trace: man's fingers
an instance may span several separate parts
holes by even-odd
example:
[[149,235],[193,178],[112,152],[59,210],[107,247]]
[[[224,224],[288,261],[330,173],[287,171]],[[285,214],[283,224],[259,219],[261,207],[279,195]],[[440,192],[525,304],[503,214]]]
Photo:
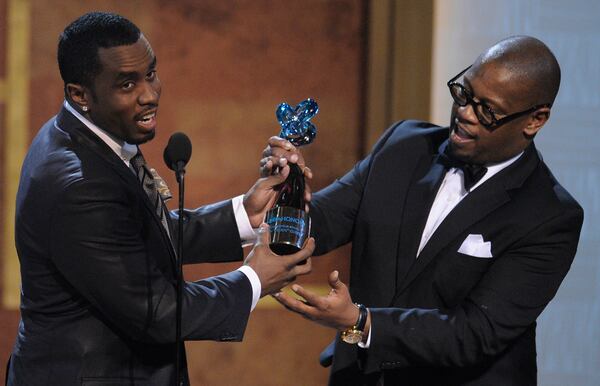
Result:
[[272,153],[272,150],[271,146],[266,146],[262,153],[263,158],[264,157],[270,157]]
[[339,279],[339,273],[336,269],[330,273],[330,274],[328,278],[329,283],[332,288],[332,289],[339,290],[343,288],[345,286],[343,282]]
[[290,288],[298,295],[305,299],[309,305],[315,306],[318,310],[323,308],[323,298],[315,293],[308,290],[297,284],[295,284]]
[[309,213],[310,211],[310,203],[312,200],[312,192],[310,187],[308,183],[306,183],[305,186],[304,198],[305,202],[305,209],[306,213]]
[[289,166],[284,166],[286,167],[281,168],[278,173],[272,174],[263,170],[265,168],[261,168],[261,177],[259,180],[259,189],[265,189],[269,190],[278,185],[279,185],[285,181],[289,174],[290,170]]
[[268,246],[270,242],[270,234],[269,225],[265,223],[262,223],[257,230],[258,236],[256,245],[261,245]]
[[304,161],[297,148],[288,141],[278,137],[271,137],[269,140],[268,145],[263,151],[263,157],[275,157],[288,159],[287,160],[292,163],[296,163],[303,169],[305,168]]
[[262,156],[264,157],[268,157],[285,158],[285,154],[290,154],[291,152],[280,147],[275,147],[267,146],[263,151]]
[[296,148],[289,141],[279,137],[273,135],[268,141],[268,145],[263,151],[263,157],[266,157],[274,155],[280,155],[286,152],[295,151]]
[[309,184],[307,183],[305,184],[305,188],[304,197],[306,202],[310,202],[312,198],[312,191]]
[[303,315],[309,312],[311,307],[307,305],[302,301],[298,299],[283,292],[281,292],[274,294],[274,298],[281,304],[288,309],[295,312],[299,313]]
[[304,175],[307,179],[311,179],[313,178],[313,174],[312,170],[308,167],[305,166],[303,171]]
[[311,256],[314,251],[315,247],[315,242],[314,238],[310,237],[305,243],[304,247],[299,251],[293,254],[285,256],[281,256],[286,259],[288,266],[294,266]]
[[263,157],[260,161],[260,165],[261,167],[266,164],[270,161],[270,165],[282,167],[286,165],[288,161],[285,157],[270,156],[268,157]]
[[279,293],[273,294],[272,293],[272,297],[276,300],[282,305],[284,306],[284,308],[290,311],[299,314],[300,316],[304,316],[302,314],[289,306],[279,299],[282,293],[280,291]]
[[259,165],[259,171],[261,177],[267,177],[273,174],[277,174],[287,165],[288,161],[285,157],[268,156],[270,157],[265,157],[260,160]]
[[299,264],[297,265],[290,271],[292,275],[297,276],[305,275],[310,273],[312,270],[312,260],[310,257],[306,259],[305,264]]
[[267,177],[273,173],[273,163],[270,159],[269,157],[264,157],[266,158],[261,159],[259,166],[259,173],[260,177]]
[[279,147],[289,151],[289,150],[293,150],[295,149],[294,145],[289,142],[289,141],[277,136],[273,136],[269,138],[268,142],[269,146],[274,147]]

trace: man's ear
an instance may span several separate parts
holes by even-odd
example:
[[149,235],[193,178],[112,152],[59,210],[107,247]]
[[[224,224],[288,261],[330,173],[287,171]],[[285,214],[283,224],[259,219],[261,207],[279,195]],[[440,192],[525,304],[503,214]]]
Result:
[[65,86],[65,92],[68,98],[76,104],[81,110],[86,111],[88,110],[89,106],[88,107],[89,102],[88,97],[89,99],[89,93],[86,87],[82,86],[81,84],[73,83],[67,83]]
[[534,137],[537,133],[547,121],[550,115],[550,107],[542,107],[533,112],[530,117],[528,124],[524,129],[524,134],[529,137]]

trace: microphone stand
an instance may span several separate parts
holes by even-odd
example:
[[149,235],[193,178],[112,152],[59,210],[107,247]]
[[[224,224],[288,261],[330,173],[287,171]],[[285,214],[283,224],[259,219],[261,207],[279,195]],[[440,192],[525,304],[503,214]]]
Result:
[[176,386],[184,386],[184,381],[182,377],[181,348],[181,330],[182,308],[183,274],[182,270],[183,252],[183,219],[184,197],[184,189],[185,185],[184,181],[185,169],[185,163],[181,161],[177,162],[176,177],[179,187],[178,238],[177,243],[176,278],[177,282],[176,289]]

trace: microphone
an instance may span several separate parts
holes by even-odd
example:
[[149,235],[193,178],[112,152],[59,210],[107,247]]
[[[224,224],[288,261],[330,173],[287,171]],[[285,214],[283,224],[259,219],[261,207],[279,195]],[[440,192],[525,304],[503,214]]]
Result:
[[176,177],[179,187],[179,205],[178,220],[176,273],[177,277],[176,294],[176,347],[175,360],[176,364],[175,375],[175,385],[180,386],[184,386],[182,367],[183,358],[182,351],[184,348],[181,337],[181,333],[183,277],[182,265],[183,257],[183,233],[184,203],[184,184],[185,167],[191,157],[192,147],[191,142],[187,135],[181,132],[177,132],[170,137],[167,145],[164,150],[163,157],[168,168],[175,171]]
[[188,136],[181,132],[174,133],[169,139],[168,143],[164,150],[163,157],[168,168],[176,172],[177,182],[180,182],[181,177],[185,172],[185,166],[188,162],[191,156],[192,148],[191,142]]

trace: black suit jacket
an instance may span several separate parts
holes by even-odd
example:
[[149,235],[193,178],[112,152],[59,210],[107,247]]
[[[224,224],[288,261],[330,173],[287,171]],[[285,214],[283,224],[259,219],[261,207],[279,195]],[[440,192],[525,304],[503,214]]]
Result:
[[[313,196],[311,214],[318,254],[352,241],[350,286],[353,299],[371,308],[373,333],[370,348],[365,350],[337,341],[322,356],[325,362],[335,352],[330,382],[336,385],[371,384],[383,374],[388,385],[535,385],[536,379],[535,320],[556,292],[568,270],[575,254],[583,218],[582,208],[556,181],[532,144],[517,161],[489,179],[462,200],[444,220],[416,259],[417,248],[432,204],[446,170],[436,159],[447,143],[448,128],[440,128],[424,122],[404,121],[394,125],[385,133],[368,156],[357,164],[348,174]],[[481,258],[459,253],[460,246],[469,234],[484,236],[484,241],[490,241],[493,258]]]
[[[175,250],[135,175],[113,151],[71,114],[64,109],[43,126],[31,145],[23,166],[16,206],[16,244],[21,266],[22,287],[21,302],[21,322],[8,373],[8,385],[174,385],[175,333]],[[252,294],[251,285],[243,273],[235,271],[223,275],[195,282],[186,282],[183,290],[182,337],[186,340],[241,340],[249,316]],[[204,261],[217,262],[242,259],[242,250],[231,204],[224,202],[185,213],[184,255],[187,263]],[[172,240],[177,240],[176,229],[171,228]]]

